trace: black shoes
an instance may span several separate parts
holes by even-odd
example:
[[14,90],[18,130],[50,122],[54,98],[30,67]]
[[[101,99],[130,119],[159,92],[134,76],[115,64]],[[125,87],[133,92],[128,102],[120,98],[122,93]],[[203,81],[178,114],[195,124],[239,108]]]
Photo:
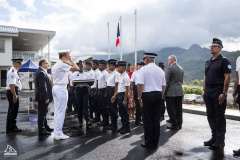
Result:
[[7,129],[6,133],[8,134],[13,133],[19,133],[23,131],[17,127],[16,127],[12,129]]
[[225,144],[223,143],[215,143],[217,142],[214,143],[210,146],[209,147],[210,150],[224,150]]
[[174,130],[180,130],[182,128],[179,126],[170,126],[172,127],[168,126],[167,125],[167,129]]
[[156,144],[157,145],[152,145],[143,143],[142,142],[141,147],[148,149],[152,149],[151,150],[157,149],[158,145]]
[[54,131],[55,130],[49,127],[46,127],[46,131],[51,132],[52,132]]
[[120,130],[120,134],[124,134],[129,133],[131,132],[129,127],[127,128],[122,128],[124,129]]
[[240,157],[240,149],[238,150],[233,150],[233,156],[236,157]]
[[51,135],[51,132],[47,131],[47,129],[41,129],[43,130],[39,130],[39,136],[47,136]]
[[204,142],[204,146],[208,146],[209,147],[213,145],[215,141],[212,137],[210,140]]

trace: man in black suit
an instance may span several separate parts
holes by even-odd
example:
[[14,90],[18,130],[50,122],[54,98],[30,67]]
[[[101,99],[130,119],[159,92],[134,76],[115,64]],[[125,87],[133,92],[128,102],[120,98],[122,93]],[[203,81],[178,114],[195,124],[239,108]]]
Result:
[[46,118],[49,103],[52,102],[52,85],[50,77],[48,74],[47,70],[49,66],[48,61],[45,59],[39,61],[39,68],[37,72],[36,73],[35,85],[36,91],[36,100],[38,103],[38,124],[39,136],[50,135],[53,130],[48,126]]

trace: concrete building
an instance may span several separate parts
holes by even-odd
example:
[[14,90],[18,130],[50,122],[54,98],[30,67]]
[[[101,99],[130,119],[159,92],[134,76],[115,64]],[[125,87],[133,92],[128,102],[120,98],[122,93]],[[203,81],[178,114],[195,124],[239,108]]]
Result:
[[[6,85],[6,77],[7,71],[11,65],[12,64],[11,59],[14,58],[23,58],[25,61],[29,59],[35,60],[39,58],[39,56],[47,57],[49,60],[50,56],[50,42],[55,35],[55,31],[39,30],[33,29],[21,28],[10,26],[6,26],[0,25],[0,87],[5,87]],[[43,55],[43,49],[46,48],[47,46],[47,55]]]

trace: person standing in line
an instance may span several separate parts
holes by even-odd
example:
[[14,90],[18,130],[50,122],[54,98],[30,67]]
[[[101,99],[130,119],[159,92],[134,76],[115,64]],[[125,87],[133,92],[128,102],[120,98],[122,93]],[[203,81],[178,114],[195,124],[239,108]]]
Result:
[[111,121],[111,125],[110,125],[109,129],[112,130],[112,133],[116,133],[117,131],[117,127],[115,123],[112,122],[116,122],[118,117],[118,111],[117,106],[112,104],[111,101],[112,96],[114,95],[115,85],[116,77],[118,73],[117,74],[116,68],[116,64],[117,60],[113,59],[109,59],[111,60],[108,60],[108,68],[107,73],[108,71],[107,80],[107,86],[106,90],[107,94],[107,107],[110,117]]
[[48,110],[48,106],[52,101],[53,100],[52,93],[52,85],[51,81],[50,76],[47,71],[47,70],[49,66],[48,61],[45,59],[43,59],[39,61],[39,68],[37,72],[36,71],[35,84],[35,88],[36,100],[38,103],[38,130],[39,136],[41,136],[50,135],[53,130],[54,129],[51,129],[47,123],[46,115],[47,115]]
[[[130,81],[129,77],[126,71],[126,67],[127,63],[124,61],[118,61],[117,64],[117,70],[118,72],[115,83],[115,89],[114,94],[111,99],[112,104],[113,102],[114,107],[118,107],[120,117],[121,117],[122,126],[118,131],[122,134],[130,133],[131,132],[130,127],[128,109],[127,102],[129,93]],[[114,123],[114,126],[117,126],[117,118],[111,123]]]
[[98,98],[97,103],[97,108],[99,115],[103,116],[102,117],[102,121],[101,125],[103,126],[103,130],[106,130],[109,125],[109,115],[107,111],[107,97],[106,93],[107,81],[107,74],[108,74],[106,70],[105,69],[106,65],[106,61],[104,60],[100,60],[99,63],[99,69],[97,79],[98,94],[97,95]]
[[60,51],[59,54],[59,60],[52,68],[52,72],[53,86],[52,90],[54,103],[54,139],[56,140],[60,140],[69,138],[69,136],[65,135],[62,130],[64,122],[66,109],[67,107],[68,96],[67,85],[69,82],[69,78],[68,80],[69,75],[69,71],[78,71],[79,67],[73,62],[70,55],[70,51]]
[[98,89],[97,84],[97,78],[99,70],[98,67],[99,65],[98,60],[94,60],[96,59],[92,60],[92,71],[94,75],[94,80],[95,80],[93,85],[91,86],[90,93],[89,101],[90,107],[90,118],[92,118],[94,123],[100,122],[100,116],[97,111],[97,87]]
[[[238,104],[239,110],[240,108],[240,56],[239,56],[236,61],[236,77],[234,87],[233,95],[235,103]],[[240,157],[240,149],[236,150],[233,150],[233,156],[236,157]]]
[[216,150],[224,152],[225,140],[226,126],[226,122],[225,113],[227,102],[227,96],[229,84],[230,83],[231,65],[228,59],[222,56],[221,51],[223,47],[222,41],[217,38],[213,38],[212,44],[210,47],[212,56],[210,60],[206,61],[205,67],[204,88],[204,100],[206,105],[207,113],[207,117],[209,124],[211,130],[212,136],[210,140],[204,142],[204,146],[208,146],[212,150]]
[[131,85],[130,87],[133,94],[133,96],[135,107],[136,112],[135,113],[135,125],[138,126],[143,124],[142,111],[142,107],[138,99],[138,95],[136,81],[137,81],[136,79],[138,78],[139,70],[144,66],[144,62],[139,62],[138,61],[137,66],[136,70],[133,73],[131,79]]
[[182,120],[183,122],[182,113],[182,106],[183,94],[183,90],[182,86],[183,82],[184,72],[181,66],[177,63],[177,59],[175,55],[170,55],[168,58],[168,67],[167,67],[165,72],[166,80],[166,86],[165,93],[166,103],[168,114],[170,119],[167,121],[172,125],[167,127],[168,129],[177,130],[181,129],[182,127]]
[[18,71],[21,66],[23,59],[19,58],[15,58],[17,59],[12,59],[13,64],[12,66],[7,73],[6,87],[7,93],[6,93],[9,104],[7,116],[6,127],[6,132],[7,134],[14,133],[22,132],[22,130],[17,127],[16,123],[16,119],[18,114],[19,104],[19,92],[22,88],[22,86],[19,75],[18,76]]
[[158,147],[160,132],[160,116],[162,104],[162,99],[165,86],[166,86],[165,75],[163,70],[155,64],[155,57],[158,55],[154,53],[144,53],[144,59],[145,66],[140,69],[137,80],[138,90],[138,97],[139,101],[143,104],[143,108],[144,130],[144,136],[145,142],[141,146],[147,149],[155,149]]

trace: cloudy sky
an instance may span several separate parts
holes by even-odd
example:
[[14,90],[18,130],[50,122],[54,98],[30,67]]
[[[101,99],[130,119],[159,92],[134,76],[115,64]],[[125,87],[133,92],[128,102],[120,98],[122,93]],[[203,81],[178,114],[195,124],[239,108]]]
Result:
[[117,52],[114,44],[119,16],[122,16],[123,21],[122,28],[122,36],[123,50],[126,52],[133,51],[134,47],[134,9],[138,10],[138,38],[137,42],[138,49],[152,50],[170,46],[177,46],[187,48],[195,42],[203,46],[208,46],[212,37],[219,37],[223,39],[225,46],[225,50],[240,50],[240,0],[220,0],[216,1],[210,0],[122,0],[0,0],[0,24],[21,27],[53,30],[57,33],[52,42],[52,48],[54,51],[67,48],[73,50],[75,53],[84,54],[91,52],[100,52],[107,51],[108,46],[107,39],[107,22],[110,22],[110,28],[111,50]]

